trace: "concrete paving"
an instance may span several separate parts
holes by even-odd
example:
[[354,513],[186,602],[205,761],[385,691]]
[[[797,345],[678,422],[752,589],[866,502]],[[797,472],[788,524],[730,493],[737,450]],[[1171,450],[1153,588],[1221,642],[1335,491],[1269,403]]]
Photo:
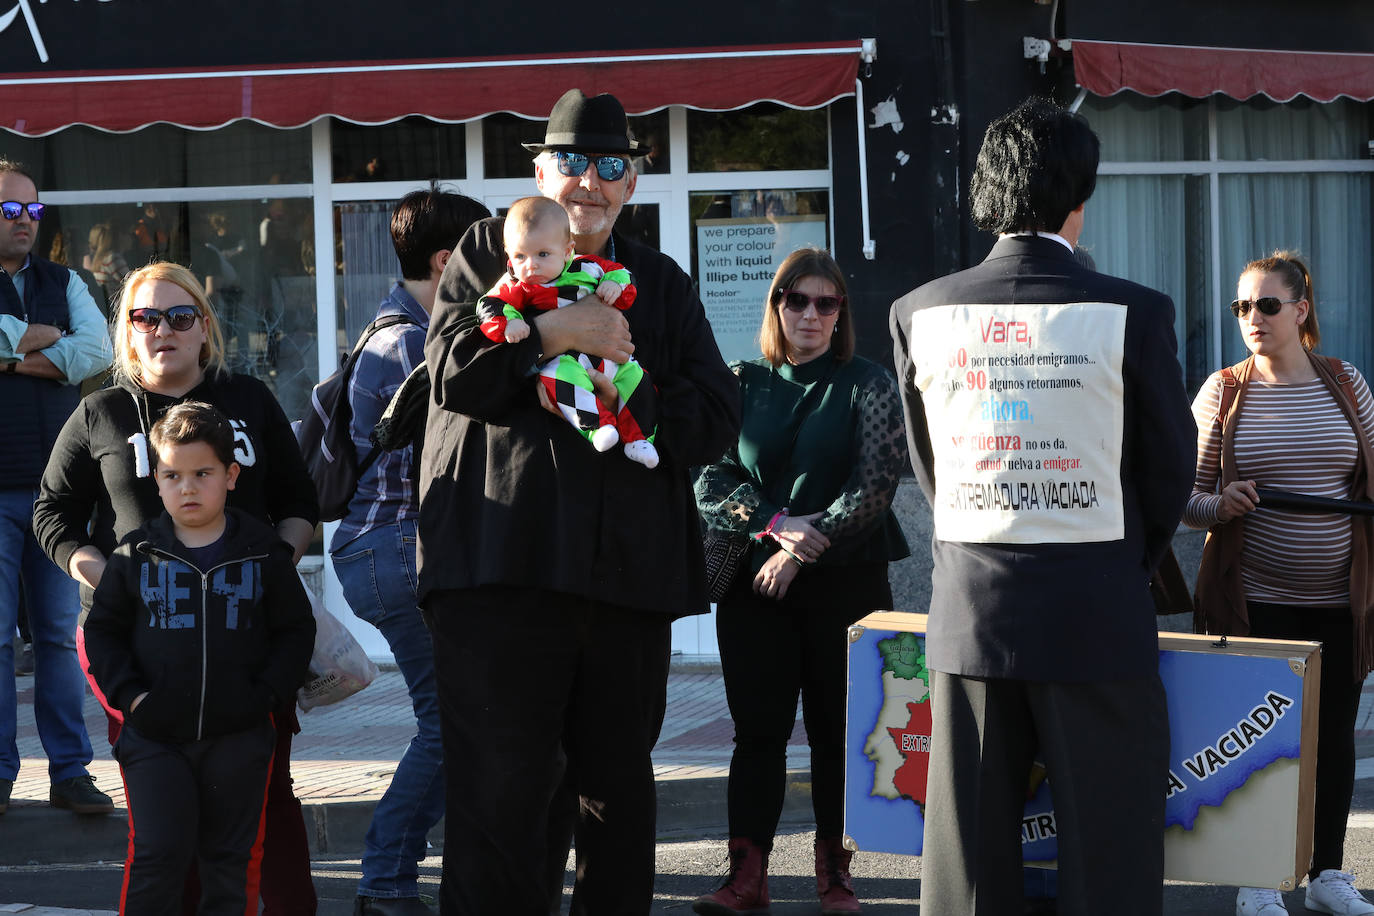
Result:
[[[373,809],[389,783],[395,765],[414,732],[408,695],[399,672],[385,670],[370,687],[341,704],[300,714],[302,730],[295,740],[291,762],[296,792],[305,807],[313,853],[330,855],[358,853]],[[84,712],[96,757],[90,768],[100,789],[110,795],[121,810],[111,817],[81,817],[48,806],[49,775],[33,717],[33,677],[18,678],[20,771],[14,787],[9,813],[0,818],[0,866],[122,860],[127,839],[124,792],[117,765],[110,755],[104,712],[89,695]],[[653,762],[659,788],[661,825],[665,831],[721,822],[733,733],[718,665],[682,659],[674,664],[669,680],[667,716]],[[793,805],[808,805],[807,772],[810,762],[802,724],[798,722],[789,747]],[[437,828],[431,839],[438,845],[442,834]]]

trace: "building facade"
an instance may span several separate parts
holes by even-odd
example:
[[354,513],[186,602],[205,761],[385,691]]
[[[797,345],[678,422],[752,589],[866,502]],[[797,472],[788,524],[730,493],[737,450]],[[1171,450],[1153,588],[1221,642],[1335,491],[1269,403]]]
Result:
[[887,305],[916,284],[978,261],[993,242],[967,222],[966,183],[985,124],[1034,92],[1077,106],[1103,138],[1103,163],[1081,241],[1102,270],[1167,290],[1177,303],[1180,356],[1190,389],[1242,352],[1226,311],[1240,265],[1277,247],[1297,248],[1310,258],[1330,348],[1367,371],[1373,356],[1374,128],[1374,18],[1342,0],[1308,0],[1299,16],[1282,0],[1236,4],[1005,0],[713,3],[620,12],[576,30],[530,9],[471,10],[456,4],[274,4],[263,0],[187,6],[174,0],[17,0],[0,18],[0,153],[29,163],[50,206],[36,249],[94,269],[113,295],[120,270],[159,256],[185,262],[206,279],[228,328],[230,364],[268,380],[290,416],[300,416],[315,380],[332,370],[397,273],[386,229],[389,206],[403,194],[434,179],[499,209],[532,191],[532,167],[519,142],[542,137],[541,119],[567,87],[614,92],[626,105],[643,146],[638,187],[621,227],[660,246],[694,276],[726,357],[749,358],[772,268],[798,244],[829,246],[849,277],[861,353],[888,363]]

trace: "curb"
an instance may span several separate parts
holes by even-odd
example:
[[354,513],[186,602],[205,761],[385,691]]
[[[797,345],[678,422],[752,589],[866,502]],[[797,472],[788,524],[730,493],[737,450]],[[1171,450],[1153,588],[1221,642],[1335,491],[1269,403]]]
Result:
[[[45,805],[13,806],[0,820],[0,867],[15,866],[124,861],[128,843],[127,812],[122,807],[110,816],[80,816]],[[658,797],[658,834],[716,833],[727,827],[726,776],[659,779],[656,784]],[[376,800],[302,803],[311,856],[360,857]],[[802,770],[789,772],[783,814],[785,822],[807,822],[812,818],[810,772]],[[443,844],[443,820],[430,833],[431,846],[437,851]]]

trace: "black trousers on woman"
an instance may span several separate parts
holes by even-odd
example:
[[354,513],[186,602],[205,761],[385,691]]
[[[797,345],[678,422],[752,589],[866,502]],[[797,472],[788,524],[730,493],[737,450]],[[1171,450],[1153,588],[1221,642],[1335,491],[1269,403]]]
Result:
[[745,838],[770,849],[786,795],[786,747],[794,727],[798,695],[802,699],[803,717],[811,752],[812,797],[818,837],[841,836],[843,829],[843,782],[848,626],[870,612],[892,607],[886,562],[856,566],[808,569],[796,578],[782,602],[754,594],[747,572],[717,608],[717,632],[727,699],[736,730],[728,786],[729,836]]
[[1252,636],[1318,641],[1322,643],[1314,821],[1314,844],[1310,878],[1315,878],[1325,869],[1342,869],[1344,842],[1353,793],[1355,772],[1354,731],[1362,685],[1355,677],[1352,644],[1352,615],[1350,609],[1262,603],[1247,602]]

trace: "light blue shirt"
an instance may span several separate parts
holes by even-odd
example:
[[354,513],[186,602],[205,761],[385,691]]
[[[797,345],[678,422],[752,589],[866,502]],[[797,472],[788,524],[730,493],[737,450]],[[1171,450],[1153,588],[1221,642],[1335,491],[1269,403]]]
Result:
[[[67,299],[70,331],[49,347],[40,351],[64,376],[67,384],[77,384],[109,366],[112,359],[112,348],[107,325],[86,284],[76,272],[68,269]],[[15,350],[30,325],[26,320],[10,315],[0,315],[0,360],[13,360],[21,357]],[[11,277],[22,302],[32,257],[27,255],[23,267]]]

